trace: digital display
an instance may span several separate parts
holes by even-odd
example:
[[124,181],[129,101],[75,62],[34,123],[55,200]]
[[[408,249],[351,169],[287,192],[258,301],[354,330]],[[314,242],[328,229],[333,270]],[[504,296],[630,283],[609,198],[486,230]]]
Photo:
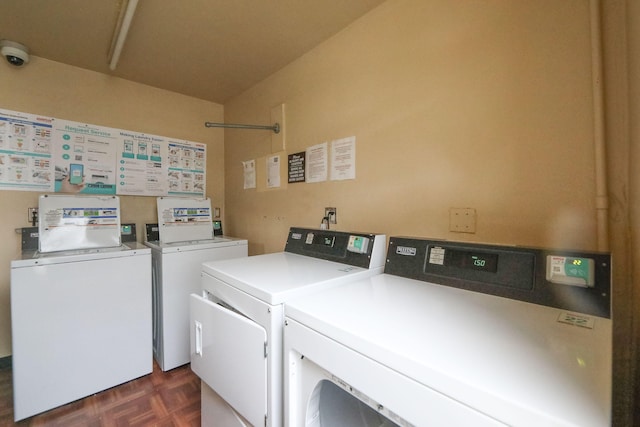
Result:
[[473,251],[469,251],[453,250],[449,249],[446,253],[445,260],[445,265],[449,265],[461,268],[485,271],[494,273],[497,272],[498,254],[492,254]]
[[428,263],[432,264],[467,269],[496,273],[498,264],[498,254],[494,253],[489,253],[478,251],[460,250],[438,246],[430,247]]
[[320,236],[318,244],[319,243],[322,245],[330,247],[333,247],[335,241],[335,237],[333,236]]
[[329,234],[315,233],[308,233],[306,237],[305,243],[311,245],[316,245],[329,247],[333,247],[335,242],[335,236]]

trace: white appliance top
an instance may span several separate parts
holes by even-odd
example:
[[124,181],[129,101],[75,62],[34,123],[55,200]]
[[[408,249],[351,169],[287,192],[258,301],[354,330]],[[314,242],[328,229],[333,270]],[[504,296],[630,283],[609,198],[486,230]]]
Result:
[[[317,293],[313,295],[289,300],[285,305],[285,316],[298,322],[420,383],[509,425],[556,425],[601,426],[610,425],[612,323],[610,319],[442,285],[385,273]],[[407,244],[397,250],[399,262],[404,262],[412,252]],[[424,253],[414,261],[424,270]],[[491,276],[496,273],[482,271],[484,275]]]
[[382,273],[383,266],[372,267],[368,269],[286,252],[282,252],[235,259],[208,262],[203,263],[203,272],[239,289],[271,305],[280,304],[291,298],[372,275]]
[[49,265],[83,261],[91,261],[100,259],[135,256],[147,254],[151,254],[151,250],[140,243],[132,242],[115,247],[78,250],[71,250],[55,252],[43,253],[36,251],[26,251],[22,253],[19,259],[12,260],[11,264],[11,268],[19,268],[36,266],[41,265]]
[[419,382],[471,407],[481,407],[486,414],[510,425],[564,425],[597,426],[610,425],[609,413],[602,408],[609,406],[611,353],[603,350],[611,346],[611,320],[590,316],[594,323],[592,329],[559,322],[563,310],[423,282],[384,274],[321,292],[309,297],[288,301],[285,305],[285,315]]
[[145,242],[144,244],[153,250],[161,251],[162,253],[183,252],[195,250],[200,250],[232,246],[247,245],[248,241],[245,239],[224,236],[206,240],[185,241],[173,242],[169,243],[158,241]]

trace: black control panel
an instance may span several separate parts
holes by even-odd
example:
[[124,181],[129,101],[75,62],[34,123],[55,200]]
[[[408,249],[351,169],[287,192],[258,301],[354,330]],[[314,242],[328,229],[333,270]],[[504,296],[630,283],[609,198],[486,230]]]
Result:
[[289,232],[284,251],[297,254],[346,264],[369,269],[374,249],[385,251],[385,236],[368,233],[352,233],[328,230],[292,227]]
[[153,241],[159,241],[159,227],[157,223],[152,223],[150,224],[145,224],[145,237],[146,241],[152,242]]
[[389,242],[384,273],[463,289],[607,318],[611,318],[611,257],[608,253],[529,248],[517,246],[505,246],[400,237],[392,237]]
[[122,223],[121,226],[121,239],[122,243],[128,243],[137,241],[136,225],[135,223]]

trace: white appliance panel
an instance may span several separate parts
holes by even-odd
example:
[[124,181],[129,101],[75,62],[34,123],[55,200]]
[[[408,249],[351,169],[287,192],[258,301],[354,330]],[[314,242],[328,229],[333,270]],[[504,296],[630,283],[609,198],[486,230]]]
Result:
[[291,298],[310,293],[331,286],[340,285],[360,278],[382,273],[383,266],[367,269],[286,252],[254,256],[244,260],[232,260],[208,262],[202,265],[204,272],[229,284],[272,305],[280,304]]
[[188,294],[200,290],[200,272],[202,262],[213,260],[247,256],[247,240],[232,238],[217,238],[212,240],[175,243],[148,242],[144,243],[152,249],[153,260],[154,304],[154,355],[162,370],[168,370],[189,363],[189,346],[188,337],[189,327],[188,314],[189,307]]
[[[504,425],[404,375],[400,375],[392,369],[321,334],[289,318],[285,330],[285,344],[284,348],[287,377],[285,384],[286,425],[290,427],[302,426],[317,427],[330,427],[342,425],[357,426],[389,426],[387,419],[401,426],[493,426]],[[356,419],[340,405],[320,411],[317,390],[326,381],[335,384],[344,391],[343,396],[334,400],[344,402],[349,393],[381,413],[386,419],[377,419],[374,424],[366,423],[365,412],[358,408]]]
[[201,426],[213,426],[236,427],[251,427],[251,424],[243,417],[235,411],[210,387],[203,381],[201,381]]
[[191,295],[191,367],[194,372],[236,410],[242,414],[255,426],[264,425],[267,409],[267,334],[265,329],[253,321],[235,312],[196,295]]
[[247,256],[247,241],[242,239],[229,238],[188,244],[176,245],[153,242],[145,242],[152,249],[154,282],[154,355],[163,372],[190,362],[189,339],[189,295],[201,291],[201,266],[203,262],[214,260],[222,260]]
[[29,266],[20,261],[12,264],[11,287],[14,401],[14,414],[17,421],[128,381],[152,372],[151,299],[151,252],[147,248],[125,252],[111,252],[112,256],[102,253],[97,258],[71,262],[64,256],[48,257],[45,265],[37,265],[32,259]]
[[[364,354],[384,365],[459,402],[474,408],[482,408],[485,413],[509,425],[540,425],[551,424],[591,426],[609,425],[610,415],[601,409],[606,408],[610,399],[611,353],[599,350],[611,347],[611,320],[587,315],[594,326],[590,329],[560,322],[565,314],[562,310],[532,304],[384,274],[316,294],[312,297],[289,301],[285,308],[286,317],[293,319],[359,353]],[[329,366],[331,373],[339,367]]]

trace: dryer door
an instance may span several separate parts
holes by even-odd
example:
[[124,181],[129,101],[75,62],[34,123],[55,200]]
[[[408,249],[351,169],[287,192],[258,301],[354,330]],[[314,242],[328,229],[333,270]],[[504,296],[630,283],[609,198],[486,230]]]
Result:
[[266,333],[265,329],[250,319],[198,295],[190,294],[191,352],[191,369],[239,413],[255,426],[264,425],[267,409],[267,380]]

